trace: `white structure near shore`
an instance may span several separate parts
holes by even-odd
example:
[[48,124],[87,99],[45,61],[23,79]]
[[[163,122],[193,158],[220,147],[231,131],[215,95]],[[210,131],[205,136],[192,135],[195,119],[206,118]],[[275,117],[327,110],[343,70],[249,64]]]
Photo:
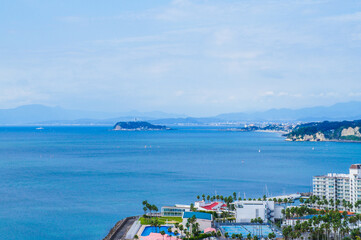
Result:
[[325,197],[328,200],[333,199],[334,201],[339,200],[346,200],[354,205],[358,200],[361,200],[361,164],[352,164],[349,170],[349,174],[342,174],[330,173],[326,175],[318,176],[313,176],[313,194],[321,198]]
[[235,205],[236,213],[236,222],[239,223],[250,223],[252,219],[258,218],[262,219],[265,224],[269,221],[273,221],[276,219],[280,219],[282,218],[282,214],[281,212],[283,208],[283,206],[277,204],[276,205],[274,201],[248,201],[244,200],[246,201],[237,201],[233,203]]
[[161,216],[166,217],[182,217],[184,212],[189,212],[190,210],[190,205],[185,205],[177,204],[174,206],[163,206],[161,209]]

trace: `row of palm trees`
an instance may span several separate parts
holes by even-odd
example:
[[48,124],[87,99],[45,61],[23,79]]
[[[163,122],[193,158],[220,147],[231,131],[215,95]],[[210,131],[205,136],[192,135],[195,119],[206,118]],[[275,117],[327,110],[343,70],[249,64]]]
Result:
[[[214,195],[214,196],[202,194],[201,196],[199,195],[197,196],[197,200],[203,199],[201,200],[206,201],[212,202],[216,200],[219,201],[219,200],[224,202],[227,203],[231,203],[238,200],[239,201],[245,200],[252,201],[260,201],[264,200],[264,201],[268,199],[265,195],[261,198],[244,198],[238,197],[237,199],[237,195],[235,191],[232,195],[232,196],[225,197],[222,195]],[[285,204],[290,203],[294,202],[293,201],[287,198],[271,198],[268,200],[271,200],[275,202],[280,204],[285,203]]]
[[282,231],[285,239],[292,239],[304,237],[309,237],[313,239],[344,239],[345,236],[351,236],[354,240],[356,236],[361,237],[360,229],[358,226],[361,221],[361,215],[358,214],[349,216],[346,211],[342,212],[335,210],[327,210],[317,211],[304,206],[299,207],[287,208],[284,213],[286,218],[295,217],[300,217],[312,214],[318,214],[307,220],[302,221],[297,220],[295,224],[284,227]]
[[301,197],[300,202],[305,204],[309,204],[316,207],[320,208],[329,209],[335,209],[333,210],[339,209],[351,211],[356,211],[361,206],[361,202],[360,200],[356,201],[353,205],[351,202],[347,201],[344,199],[341,200],[337,199],[331,199],[327,200],[325,196],[321,198],[317,196],[309,196],[311,197],[305,200],[304,201]]
[[[200,225],[197,221],[196,217],[195,216],[191,216],[193,217],[187,219],[187,224],[186,222],[185,226],[179,223],[175,223],[174,226],[175,229],[174,234],[177,236],[179,233],[186,238],[195,237],[199,236],[201,233],[200,229]],[[172,228],[168,228],[168,232],[172,233]],[[213,236],[221,236],[219,231],[219,235],[216,233],[217,234]]]
[[199,195],[197,196],[197,200],[200,200],[202,198],[203,202],[204,201],[212,202],[216,200],[219,201],[219,200],[225,202],[225,203],[229,202],[230,203],[237,200],[237,195],[235,191],[231,196],[226,197],[222,195],[214,195],[214,196],[202,194],[201,196]]
[[237,195],[236,192],[232,192],[234,193],[230,196],[226,197],[222,195],[212,195],[214,196],[208,195],[206,196],[205,194],[199,195],[197,196],[197,200],[203,199],[201,200],[206,201],[213,201],[217,200],[218,201],[220,200],[225,202],[229,201],[231,202],[239,200],[239,201],[244,200],[263,200],[261,199],[266,200],[267,198],[265,194],[263,197],[264,198],[257,198],[259,199],[253,198],[244,198],[238,197],[237,199]]
[[[230,238],[236,240],[259,240],[259,237],[256,235],[252,236],[251,232],[250,234],[249,232],[245,238],[244,238],[242,234],[241,233],[239,234],[233,234],[230,236],[227,231],[224,235],[225,237],[225,238],[229,239]],[[273,233],[269,233],[267,237],[269,239],[274,239],[276,238],[276,234],[272,232]]]
[[144,214],[145,216],[148,210],[151,214],[153,210],[155,212],[159,211],[158,210],[158,207],[155,205],[149,204],[147,200],[145,200],[142,202]]

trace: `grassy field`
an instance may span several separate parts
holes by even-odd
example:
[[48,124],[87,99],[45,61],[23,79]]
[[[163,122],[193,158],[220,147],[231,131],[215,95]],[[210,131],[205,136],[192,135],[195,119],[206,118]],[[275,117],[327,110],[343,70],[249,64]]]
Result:
[[172,221],[180,223],[182,222],[182,218],[180,217],[158,217],[146,218],[142,217],[138,220],[140,221],[142,225],[149,225],[151,220],[152,219],[157,218],[160,223],[161,224],[165,224],[167,220],[168,222]]

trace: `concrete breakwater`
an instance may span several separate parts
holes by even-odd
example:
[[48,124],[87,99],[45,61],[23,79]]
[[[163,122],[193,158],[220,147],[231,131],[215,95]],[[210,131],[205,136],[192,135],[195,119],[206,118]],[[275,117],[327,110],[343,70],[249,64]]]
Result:
[[131,216],[133,217],[128,217],[117,222],[114,227],[110,230],[108,234],[103,240],[124,240],[129,229],[139,217],[140,216]]

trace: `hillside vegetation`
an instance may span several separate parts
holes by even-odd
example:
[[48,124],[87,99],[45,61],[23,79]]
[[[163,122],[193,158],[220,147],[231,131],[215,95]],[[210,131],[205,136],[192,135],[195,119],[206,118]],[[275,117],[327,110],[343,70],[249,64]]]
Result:
[[295,141],[331,141],[335,140],[344,141],[361,141],[361,135],[360,131],[361,125],[361,120],[357,120],[355,121],[329,122],[330,121],[318,122],[314,122],[300,125],[294,128],[290,133],[286,135],[288,140]]

